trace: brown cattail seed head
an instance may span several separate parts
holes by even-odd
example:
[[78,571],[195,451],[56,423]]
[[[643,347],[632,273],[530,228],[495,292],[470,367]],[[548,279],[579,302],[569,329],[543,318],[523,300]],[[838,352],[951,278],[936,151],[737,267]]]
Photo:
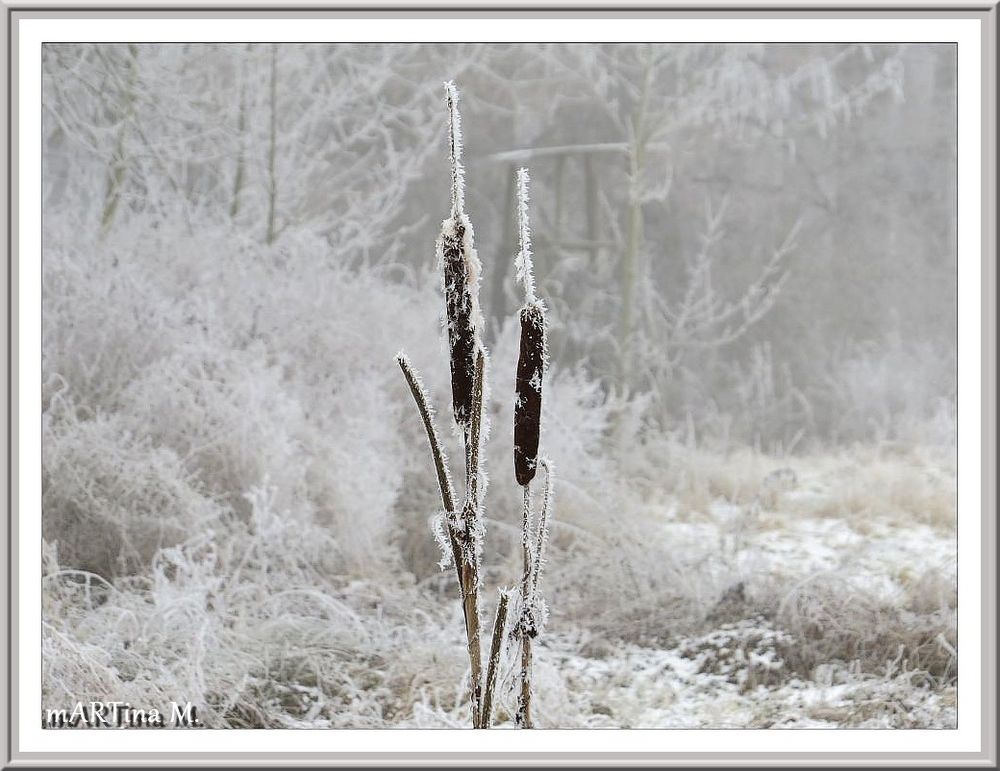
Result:
[[517,483],[523,486],[529,484],[536,474],[540,427],[542,386],[546,354],[544,307],[537,301],[524,306],[520,313],[521,328],[519,357],[516,375],[516,397],[514,411],[514,464]]
[[446,227],[441,238],[441,252],[443,265],[447,328],[452,382],[453,410],[456,422],[464,428],[468,427],[472,408],[477,340],[473,317],[474,305],[469,273],[469,264],[465,254],[465,224],[460,220],[450,220],[451,228]]

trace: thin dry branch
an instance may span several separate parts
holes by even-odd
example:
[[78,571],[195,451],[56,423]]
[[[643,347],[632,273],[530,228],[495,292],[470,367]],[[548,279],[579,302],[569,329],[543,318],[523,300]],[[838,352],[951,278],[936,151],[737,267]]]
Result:
[[396,358],[406,380],[421,417],[433,457],[443,504],[446,513],[445,524],[450,542],[460,590],[464,595],[463,586],[461,548],[452,523],[455,510],[455,497],[446,458],[433,419],[433,411],[428,397],[420,379],[404,354],[400,352]]
[[464,610],[471,670],[473,726],[481,726],[482,676],[479,607],[479,556],[481,552],[481,514],[478,489],[480,439],[483,414],[483,402],[482,398],[485,360],[484,352],[479,348],[476,359],[471,425],[467,435],[467,481],[466,499],[462,514],[464,546],[461,567]]
[[500,590],[496,616],[494,624],[490,651],[487,668],[486,682],[481,717],[481,728],[490,728],[492,724],[492,705],[501,655],[508,610],[509,595],[506,590]]
[[518,629],[521,645],[520,690],[514,724],[521,728],[531,728],[531,668],[532,658],[531,643],[533,626],[532,588],[531,583],[533,563],[531,529],[531,502],[530,483],[523,486],[522,541],[523,571],[521,589],[521,616]]

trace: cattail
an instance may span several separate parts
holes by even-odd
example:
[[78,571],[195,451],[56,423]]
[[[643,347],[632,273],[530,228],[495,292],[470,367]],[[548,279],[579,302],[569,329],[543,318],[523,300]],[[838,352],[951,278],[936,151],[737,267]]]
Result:
[[521,331],[519,356],[516,375],[516,396],[514,412],[514,464],[517,483],[523,486],[530,483],[536,472],[540,428],[542,387],[546,350],[544,304],[535,297],[531,257],[530,230],[528,218],[528,174],[526,169],[520,169],[517,176],[519,252],[515,261],[517,277],[525,287],[526,301],[520,312]]
[[451,368],[453,412],[456,422],[467,432],[471,421],[476,359],[482,322],[478,301],[478,292],[480,265],[474,246],[473,229],[464,211],[464,172],[461,160],[462,151],[460,117],[458,110],[458,92],[453,83],[449,82],[445,84],[449,121],[449,154],[452,171],[451,214],[442,224],[442,231],[437,244],[438,258],[442,268],[446,303],[446,319]]
[[433,531],[443,554],[442,567],[454,564],[461,596],[470,669],[469,686],[473,728],[489,728],[506,639],[521,640],[521,689],[514,723],[521,728],[532,728],[531,698],[532,640],[543,624],[546,606],[536,592],[544,560],[551,495],[551,466],[542,459],[546,472],[545,501],[537,529],[532,533],[530,482],[536,474],[541,408],[541,390],[546,361],[544,304],[535,297],[528,218],[528,173],[523,168],[517,174],[519,250],[515,263],[518,281],[525,286],[525,302],[520,311],[521,337],[516,383],[517,401],[514,418],[514,457],[516,477],[524,492],[523,565],[519,614],[508,636],[507,622],[514,591],[500,591],[484,682],[480,623],[481,557],[485,532],[481,501],[487,479],[481,468],[481,449],[490,428],[483,406],[488,399],[485,350],[482,340],[484,324],[479,304],[480,263],[476,253],[471,222],[464,210],[464,170],[461,160],[461,130],[457,88],[450,82],[445,84],[449,123],[451,179],[451,210],[437,242],[437,257],[443,274],[454,416],[464,435],[466,471],[465,501],[459,508],[447,462],[435,428],[429,397],[404,354],[396,357],[423,421],[437,473],[444,510],[433,519]]
[[540,302],[536,302],[521,309],[520,316],[521,325],[520,350],[516,376],[516,399],[514,413],[514,461],[516,480],[519,485],[527,485],[535,477],[539,442],[545,342],[544,309]]
[[440,242],[443,266],[448,340],[449,344],[453,409],[456,422],[463,427],[468,427],[472,406],[475,365],[476,337],[472,319],[472,299],[469,284],[468,266],[463,251],[465,229],[461,223],[456,222],[451,232],[443,231]]

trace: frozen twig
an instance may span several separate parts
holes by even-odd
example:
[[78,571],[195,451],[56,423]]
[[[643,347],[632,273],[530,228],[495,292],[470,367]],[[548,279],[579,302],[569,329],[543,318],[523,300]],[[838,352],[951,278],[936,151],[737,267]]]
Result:
[[433,419],[433,411],[419,375],[414,371],[406,355],[401,352],[395,356],[406,380],[421,417],[432,453],[436,470],[443,504],[445,511],[444,525],[448,534],[460,589],[464,586],[461,568],[461,549],[451,520],[455,512],[455,497],[446,458]]
[[521,616],[519,620],[518,632],[521,642],[520,690],[515,718],[516,725],[521,728],[531,728],[531,667],[532,659],[531,640],[533,636],[532,577],[533,563],[531,529],[531,501],[530,484],[523,486],[522,541],[523,571],[521,589]]
[[502,650],[502,645],[508,612],[509,592],[500,589],[496,617],[494,624],[490,652],[487,667],[486,681],[481,714],[481,728],[490,728],[492,724],[492,704]]
[[449,157],[451,169],[451,218],[459,218],[464,212],[464,201],[465,193],[464,170],[461,159],[462,153],[462,141],[461,118],[458,107],[459,97],[459,92],[453,81],[447,81],[444,85],[446,93],[446,99],[448,111],[449,135]]
[[482,546],[481,509],[479,498],[479,461],[483,405],[482,399],[485,359],[484,352],[480,348],[477,352],[473,392],[471,423],[467,436],[467,483],[466,498],[462,517],[464,528],[464,552],[461,566],[464,609],[472,680],[473,726],[481,726],[482,672],[479,609],[479,560]]
[[517,214],[519,249],[518,254],[515,259],[516,279],[522,283],[525,291],[525,305],[532,304],[536,300],[532,258],[530,224],[528,207],[529,197],[529,174],[527,168],[520,168],[517,173]]
[[536,533],[536,540],[534,554],[534,562],[531,579],[532,599],[533,603],[537,601],[540,578],[545,562],[545,552],[549,536],[549,523],[553,497],[554,481],[554,464],[547,458],[542,458],[540,462],[546,473],[545,486],[543,496],[542,508]]

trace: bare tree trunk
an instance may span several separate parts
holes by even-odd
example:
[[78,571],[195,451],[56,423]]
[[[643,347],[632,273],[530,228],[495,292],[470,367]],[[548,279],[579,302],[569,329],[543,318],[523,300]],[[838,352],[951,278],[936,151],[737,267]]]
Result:
[[277,71],[277,44],[272,44],[271,53],[269,106],[270,110],[268,161],[268,205],[266,239],[268,246],[274,242],[276,235],[275,222],[276,216],[277,186],[276,167],[277,97],[276,93]]
[[505,290],[508,263],[515,250],[515,245],[509,234],[515,231],[513,227],[515,220],[515,184],[514,163],[507,165],[507,176],[508,180],[504,218],[502,224],[499,254],[495,261],[491,272],[492,276],[490,310],[492,317],[498,321],[507,317],[507,306]]
[[563,226],[564,214],[564,203],[565,193],[564,186],[567,162],[567,156],[561,155],[557,157],[555,175],[555,208],[554,225],[555,233],[552,241],[557,245],[562,245],[564,234]]
[[129,57],[126,62],[126,85],[123,95],[124,105],[122,117],[116,138],[116,144],[111,166],[109,170],[106,188],[105,202],[102,210],[101,225],[102,235],[106,235],[113,221],[121,199],[121,190],[124,182],[127,163],[125,147],[132,122],[136,93],[138,46],[134,44],[128,45]]
[[253,44],[249,42],[246,47],[247,57],[244,57],[241,69],[240,99],[237,126],[239,141],[239,146],[234,179],[230,215],[231,220],[237,217],[240,207],[240,196],[244,185],[245,171],[246,137],[247,89],[247,59],[252,48]]
[[592,271],[598,265],[600,254],[600,237],[598,197],[596,181],[593,166],[593,158],[587,154],[584,158],[587,223],[587,238],[591,245],[590,256],[590,263]]
[[619,335],[621,347],[619,370],[619,383],[624,389],[631,385],[633,373],[633,338],[636,333],[635,324],[635,304],[639,261],[643,232],[642,195],[642,182],[641,178],[645,156],[647,113],[652,74],[651,55],[648,50],[639,103],[633,121],[633,133],[628,150],[630,179],[627,242],[621,268],[622,298]]

